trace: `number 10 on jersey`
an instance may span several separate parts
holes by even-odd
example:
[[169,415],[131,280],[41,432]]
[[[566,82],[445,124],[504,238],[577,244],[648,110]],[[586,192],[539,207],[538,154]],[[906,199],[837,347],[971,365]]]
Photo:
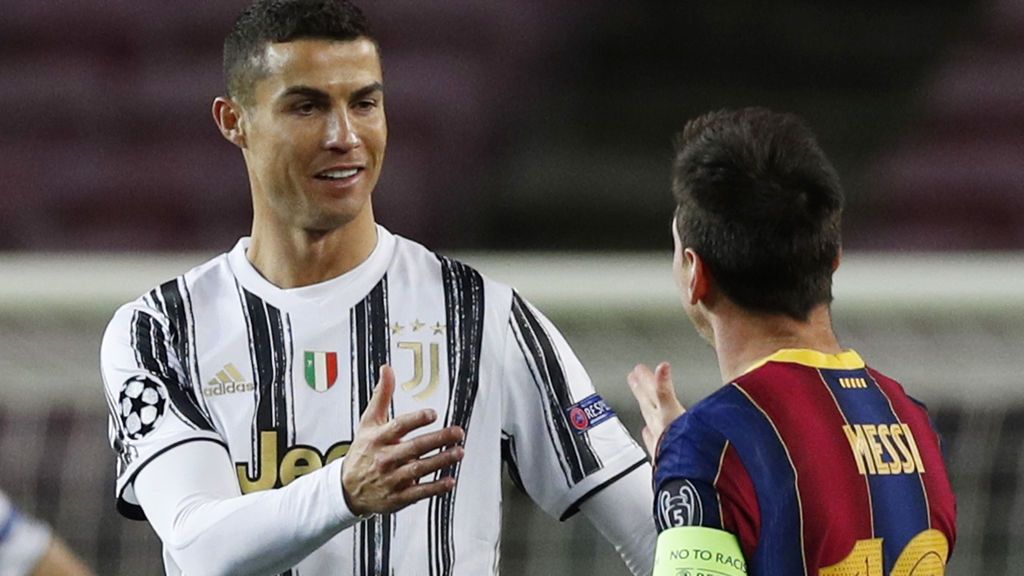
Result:
[[948,543],[944,535],[938,530],[930,529],[920,533],[909,542],[897,559],[889,575],[883,574],[883,539],[879,538],[858,540],[850,554],[842,562],[820,569],[820,576],[944,576],[946,562],[948,558]]

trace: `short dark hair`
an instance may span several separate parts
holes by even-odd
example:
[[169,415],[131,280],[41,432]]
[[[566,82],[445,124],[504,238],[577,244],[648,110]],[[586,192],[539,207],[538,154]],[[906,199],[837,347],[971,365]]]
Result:
[[814,306],[832,301],[831,279],[841,242],[840,227],[844,198],[838,175],[806,124],[794,114],[776,113],[761,107],[711,112],[690,121],[677,137],[672,186],[676,201],[676,228],[683,247],[693,249],[705,262],[717,287],[736,304],[752,312],[780,313],[805,322]]
[[266,46],[271,43],[288,42],[301,39],[321,39],[341,41],[349,41],[364,37],[372,40],[366,19],[360,8],[346,0],[258,0],[240,14],[224,43],[223,56],[223,67],[227,92],[229,97],[244,101],[250,97],[252,87],[266,72],[264,54]]

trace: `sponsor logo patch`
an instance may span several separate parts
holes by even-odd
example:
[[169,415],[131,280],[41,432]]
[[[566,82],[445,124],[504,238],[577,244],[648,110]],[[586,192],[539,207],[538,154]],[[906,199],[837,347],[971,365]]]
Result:
[[578,433],[583,433],[597,425],[616,416],[615,411],[597,394],[593,394],[567,409],[567,414],[569,422]]
[[207,397],[224,395],[247,392],[252,392],[254,389],[254,383],[245,379],[241,373],[233,363],[228,363],[212,378],[208,382],[202,390],[203,395]]
[[167,393],[163,384],[154,378],[143,376],[138,376],[128,380],[123,384],[119,397],[119,410],[118,414],[125,434],[130,440],[139,440],[156,429],[166,413]]
[[682,526],[698,526],[703,524],[703,506],[699,493],[690,481],[682,479],[668,481],[659,491],[656,498],[657,506],[657,519],[660,530]]

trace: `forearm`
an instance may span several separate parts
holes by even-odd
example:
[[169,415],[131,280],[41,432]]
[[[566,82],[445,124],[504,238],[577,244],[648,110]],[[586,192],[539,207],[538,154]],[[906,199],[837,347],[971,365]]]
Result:
[[616,549],[634,576],[649,576],[652,571],[657,534],[652,515],[653,498],[651,484],[652,470],[649,464],[644,464],[612,484],[606,487],[582,504],[580,509],[588,519]]
[[[220,574],[277,574],[292,567],[339,532],[359,521],[348,509],[341,487],[341,460],[300,478],[283,488],[241,495],[231,468],[224,466],[226,455],[221,447],[208,443],[197,442],[172,450],[153,461],[141,471],[135,483],[136,492],[148,518],[174,560],[185,573]],[[246,538],[238,538],[239,528],[244,528]]]

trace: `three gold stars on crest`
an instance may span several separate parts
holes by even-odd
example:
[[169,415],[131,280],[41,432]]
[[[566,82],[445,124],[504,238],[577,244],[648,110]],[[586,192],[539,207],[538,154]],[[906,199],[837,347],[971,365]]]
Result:
[[[426,327],[432,329],[434,335],[438,335],[444,333],[446,325],[439,322],[429,326],[417,318],[409,327],[414,332],[418,332]],[[407,327],[396,321],[390,327],[393,335],[401,334]]]

